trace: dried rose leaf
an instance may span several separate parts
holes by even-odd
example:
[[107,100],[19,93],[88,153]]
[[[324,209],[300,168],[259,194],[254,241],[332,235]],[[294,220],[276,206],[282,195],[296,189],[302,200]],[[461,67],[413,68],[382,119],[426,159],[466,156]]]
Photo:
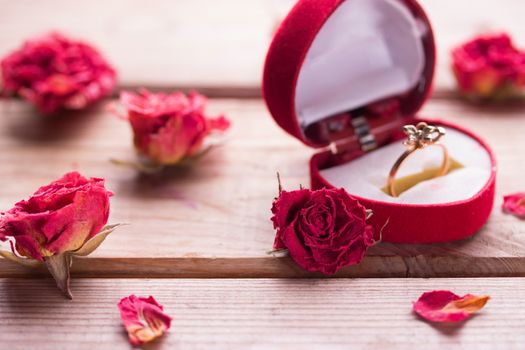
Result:
[[276,249],[268,251],[267,252],[268,255],[272,255],[274,257],[284,257],[289,256],[289,250],[287,249]]
[[116,165],[131,168],[145,174],[149,174],[149,175],[158,173],[164,169],[165,165],[155,164],[151,164],[147,162],[137,161],[132,161],[115,159],[111,158],[110,162]]
[[77,250],[70,253],[73,255],[78,256],[87,256],[97,249],[110,233],[112,233],[115,229],[124,224],[116,224],[112,225],[108,225],[103,228],[101,232],[88,241],[81,247]]
[[41,266],[43,265],[40,261],[27,258],[23,258],[17,256],[11,252],[3,250],[0,250],[0,256],[1,256],[6,259],[26,267],[35,268]]
[[66,253],[62,254],[59,254],[46,257],[44,259],[45,264],[56,282],[58,288],[63,292],[65,296],[72,300],[73,297],[70,288],[70,268],[72,264],[72,259],[70,253]]
[[171,166],[184,167],[191,167],[195,163],[203,158],[216,148],[221,146],[222,142],[217,141],[206,146],[202,146],[202,150],[192,156],[186,157],[174,164],[160,164],[154,163],[145,156],[139,156],[138,160],[127,160],[111,158],[110,162],[116,165],[133,169],[147,175],[153,175],[161,172],[166,168]]
[[483,308],[490,298],[488,295],[479,296],[468,294],[461,297],[449,291],[442,290],[423,293],[419,299],[413,305],[413,311],[426,320],[433,322],[460,322],[466,320],[476,312]]
[[216,143],[211,143],[207,146],[203,146],[203,149],[197,153],[191,156],[191,157],[184,158],[176,164],[178,165],[183,166],[191,166],[196,162],[203,158],[207,155],[213,150],[218,147],[222,145],[218,142]]
[[505,213],[511,214],[521,219],[525,219],[525,192],[519,192],[521,193],[516,193],[504,196],[502,208]]
[[131,295],[120,300],[118,307],[120,311],[122,321],[128,333],[130,343],[134,345],[140,345],[144,343],[149,342],[162,335],[170,328],[172,318],[163,312],[163,306],[158,303],[152,296],[145,298]]

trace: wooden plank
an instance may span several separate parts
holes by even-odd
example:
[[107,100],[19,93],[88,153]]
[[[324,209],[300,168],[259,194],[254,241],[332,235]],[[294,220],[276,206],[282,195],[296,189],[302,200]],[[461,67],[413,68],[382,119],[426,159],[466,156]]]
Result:
[[[88,176],[106,177],[108,185],[116,194],[112,201],[111,223],[124,222],[132,225],[118,228],[91,257],[75,262],[74,271],[79,276],[250,277],[301,277],[306,275],[287,258],[279,259],[265,254],[272,246],[274,233],[270,219],[271,202],[277,193],[276,170],[281,173],[286,188],[292,189],[309,183],[307,164],[312,151],[287,135],[274,124],[260,100],[211,100],[210,113],[225,112],[234,122],[226,144],[213,152],[193,168],[173,170],[151,177],[140,176],[132,170],[110,164],[109,158],[129,159],[133,154],[129,126],[106,111],[103,105],[78,116],[66,115],[59,119],[43,119],[34,115],[28,106],[20,102],[4,102],[0,104],[0,201],[1,210],[7,210],[17,201],[28,196],[40,186],[75,168]],[[442,276],[525,276],[525,227],[521,221],[500,211],[503,194],[524,189],[523,184],[525,140],[521,134],[525,127],[521,106],[479,107],[467,105],[460,101],[430,100],[421,113],[425,116],[442,118],[468,127],[484,137],[493,146],[499,162],[499,178],[495,209],[486,227],[472,239],[457,243],[426,246],[380,244],[372,249],[361,265],[343,270],[339,276],[431,277]],[[0,259],[0,276],[22,276],[30,272]]]
[[[145,296],[153,295],[173,318],[172,329],[148,349],[264,349],[268,348],[291,349],[404,349],[412,347],[430,349],[522,349],[525,345],[525,317],[523,305],[525,301],[525,279],[398,279],[280,280],[276,279],[212,280],[171,279],[153,280],[128,280],[82,279],[73,281],[74,301],[65,300],[57,291],[51,280],[0,279],[0,328],[2,332],[2,347],[8,349],[129,349],[116,305],[119,299],[132,293]],[[459,294],[489,294],[492,298],[481,312],[466,323],[457,325],[431,325],[420,320],[411,311],[412,304],[423,292],[436,289],[450,289]]]
[[123,0],[81,2],[77,3],[65,0],[54,0],[44,3],[25,0],[14,2],[0,0],[0,22],[2,26],[0,37],[0,56],[15,48],[26,38],[55,29],[92,42],[104,52],[120,73],[121,87],[137,87],[185,89],[198,89],[210,95],[231,96],[251,96],[260,94],[259,85],[262,64],[271,35],[281,16],[279,2],[263,0],[242,1],[236,0],[224,0],[219,2],[208,0],[178,1],[166,0],[152,2],[144,0],[130,2]]
[[[295,2],[294,0],[224,0],[219,2],[211,0],[177,1],[164,0],[153,3],[144,0],[128,2],[122,0],[82,2],[78,3],[65,0],[55,0],[43,2],[0,0],[0,21],[2,28],[0,35],[0,56],[18,46],[26,38],[53,29],[58,29],[70,34],[90,40],[104,51],[120,72],[120,85],[125,88],[141,86],[157,89],[199,89],[209,95],[243,97],[260,95],[259,86],[263,62],[273,31]],[[469,1],[443,0],[439,1],[421,0],[422,5],[426,9],[434,27],[438,45],[439,64],[436,77],[436,96],[449,95],[454,86],[449,67],[449,54],[450,48],[478,33],[490,30],[507,30],[516,37],[518,43],[525,47],[525,37],[522,33],[521,15],[525,10],[525,2],[517,0],[478,0],[475,6]]]

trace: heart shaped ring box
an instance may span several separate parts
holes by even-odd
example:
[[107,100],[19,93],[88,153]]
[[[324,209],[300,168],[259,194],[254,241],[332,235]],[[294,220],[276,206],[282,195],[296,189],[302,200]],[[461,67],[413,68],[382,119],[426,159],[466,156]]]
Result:
[[[270,112],[280,127],[307,145],[322,150],[311,158],[310,167],[312,188],[343,188],[374,213],[370,221],[377,235],[382,230],[382,241],[398,243],[436,243],[463,239],[477,232],[487,220],[493,207],[496,175],[496,163],[492,151],[482,139],[463,127],[442,121],[426,119],[416,115],[429,94],[435,65],[435,45],[431,26],[423,9],[415,0],[299,0],[276,32],[266,59],[263,80],[263,94]],[[403,125],[422,122],[445,127],[447,134],[441,141],[449,150],[453,169],[442,177],[427,176],[434,167],[439,167],[442,155],[439,147],[429,147],[415,153],[401,166],[398,179],[422,178],[406,188],[398,197],[391,197],[384,188],[392,165],[405,149]]]

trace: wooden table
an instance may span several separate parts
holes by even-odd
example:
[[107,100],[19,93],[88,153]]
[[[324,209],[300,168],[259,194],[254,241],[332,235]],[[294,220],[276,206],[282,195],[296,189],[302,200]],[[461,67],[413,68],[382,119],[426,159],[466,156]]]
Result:
[[[437,38],[439,58],[434,94],[420,114],[449,120],[467,126],[485,138],[493,146],[499,165],[496,205],[488,224],[475,237],[462,242],[429,246],[381,244],[371,249],[361,265],[343,269],[332,280],[304,272],[288,259],[267,256],[275,234],[269,221],[271,201],[278,191],[274,172],[279,171],[288,189],[308,184],[307,161],[314,152],[283,132],[273,122],[260,98],[259,86],[262,63],[273,30],[292,4],[291,0],[228,0],[71,2],[63,0],[40,2],[0,0],[0,56],[16,46],[26,37],[54,28],[90,40],[103,50],[120,71],[120,88],[197,89],[211,96],[210,112],[223,112],[234,122],[226,143],[192,169],[174,170],[149,178],[108,162],[110,158],[126,159],[132,156],[129,126],[106,111],[111,99],[75,116],[69,114],[54,120],[42,120],[22,101],[0,101],[0,210],[5,208],[72,168],[90,176],[106,177],[108,187],[115,192],[110,221],[131,223],[117,231],[91,256],[74,261],[73,302],[63,299],[42,270],[27,270],[0,259],[0,349],[111,348],[129,348],[115,305],[120,298],[131,293],[155,296],[175,318],[171,332],[150,348],[228,349],[265,348],[400,348],[415,347],[488,348],[524,348],[524,330],[525,253],[525,223],[500,212],[502,194],[524,190],[525,158],[525,105],[475,106],[455,98],[447,55],[451,46],[482,30],[506,28],[525,47],[521,15],[525,10],[525,3],[517,0],[477,0],[475,10],[467,0],[422,1],[433,22]],[[448,288],[458,293],[490,294],[493,298],[481,314],[460,327],[436,326],[419,321],[411,312],[411,304],[423,291]]]

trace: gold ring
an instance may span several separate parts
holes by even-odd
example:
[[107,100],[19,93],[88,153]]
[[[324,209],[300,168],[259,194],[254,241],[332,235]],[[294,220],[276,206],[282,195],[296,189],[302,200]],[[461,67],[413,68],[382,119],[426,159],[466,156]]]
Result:
[[423,149],[429,146],[439,146],[443,151],[443,161],[436,177],[444,176],[449,171],[450,165],[450,158],[447,148],[442,144],[438,142],[446,133],[444,128],[430,125],[421,121],[416,126],[412,125],[406,125],[402,128],[408,139],[402,143],[408,147],[405,152],[397,159],[390,171],[387,183],[387,187],[389,194],[393,197],[399,197],[394,188],[395,182],[395,177],[401,165],[410,155],[418,150]]

